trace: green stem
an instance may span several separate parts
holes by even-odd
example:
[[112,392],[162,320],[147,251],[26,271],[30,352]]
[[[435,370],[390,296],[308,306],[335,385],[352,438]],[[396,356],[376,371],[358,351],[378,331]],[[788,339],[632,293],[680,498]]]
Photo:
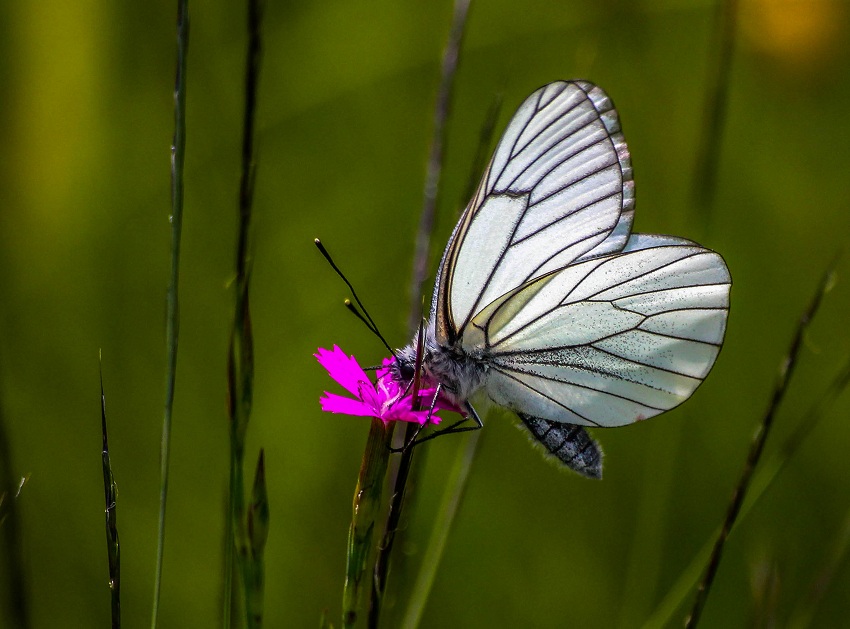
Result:
[[447,120],[449,115],[455,76],[469,8],[472,0],[455,0],[451,29],[442,60],[441,79],[434,110],[434,127],[429,155],[420,221],[415,241],[415,246],[408,326],[410,334],[415,330],[421,317],[420,310],[420,298],[423,282],[427,273],[430,245],[434,222],[447,133]]
[[[434,109],[434,125],[429,154],[420,220],[415,240],[408,327],[411,334],[421,323],[422,315],[420,297],[425,276],[427,272],[431,239],[433,231],[447,136],[447,126],[456,74],[471,0],[455,0],[450,31],[443,54],[441,68],[441,78]],[[376,627],[379,621],[382,601],[388,577],[391,555],[401,515],[409,476],[417,474],[416,470],[411,468],[413,452],[412,448],[404,451],[394,478],[389,479],[393,490],[383,537],[376,556],[376,561],[373,568],[374,584],[370,601],[369,626]],[[410,424],[404,430],[403,443],[413,439],[418,430],[417,426]],[[416,400],[417,386],[413,393]]]
[[342,621],[343,627],[350,628],[354,626],[358,617],[368,557],[372,548],[376,521],[380,511],[384,479],[386,474],[393,431],[392,424],[386,427],[379,418],[373,418],[371,423],[353,500],[352,518],[349,530],[347,549],[346,576],[343,594],[343,612]]
[[769,406],[762,421],[755,432],[749,453],[738,483],[734,490],[727,509],[727,513],[714,545],[702,580],[697,588],[697,594],[690,612],[685,621],[685,626],[689,629],[694,629],[698,624],[720,562],[725,544],[738,515],[747,493],[756,466],[760,459],[776,413],[786,393],[797,363],[805,332],[818,310],[823,296],[832,284],[833,268],[831,267],[824,276],[814,297],[801,318],[787,355],[780,366],[780,371]]
[[[732,530],[733,532],[749,514],[772,485],[786,465],[826,415],[838,397],[850,384],[850,360],[847,360],[824,394],[818,398],[817,403],[804,416],[776,453],[762,464],[752,483],[737,520]],[[658,629],[669,625],[673,616],[696,584],[711,552],[711,539],[709,539],[694,557],[648,619],[641,625],[645,629]],[[720,532],[719,526],[711,536],[716,537]]]
[[111,468],[108,443],[106,408],[102,374],[101,370],[100,384],[101,388],[102,433],[102,467],[104,483],[106,531],[109,577],[109,584],[111,600],[112,629],[120,629],[121,623],[120,600],[120,548],[117,524],[117,488]]
[[251,525],[256,523],[255,504],[258,500],[265,505],[263,528],[267,530],[268,511],[265,490],[264,457],[261,450],[255,483],[255,494],[251,509],[246,512],[244,482],[245,440],[252,406],[254,373],[253,344],[249,297],[251,267],[250,248],[255,174],[254,137],[261,46],[260,29],[262,14],[258,0],[249,0],[247,24],[248,36],[248,49],[245,73],[245,105],[243,116],[242,166],[239,194],[239,227],[236,255],[236,289],[235,312],[229,355],[228,387],[230,407],[231,443],[229,500],[229,530],[226,536],[226,559],[224,624],[229,627],[233,594],[232,573],[232,552],[236,553],[237,572],[241,578],[246,623],[249,628],[261,627],[263,618],[263,592],[264,576],[262,554],[262,544],[259,548],[250,534]]
[[167,355],[166,397],[163,418],[160,457],[160,489],[155,580],[151,627],[157,629],[164,549],[166,505],[167,498],[171,429],[176,376],[179,320],[178,305],[178,287],[180,248],[182,225],[184,186],[184,167],[186,136],[185,120],[186,106],[186,68],[189,32],[188,0],[178,0],[177,35],[177,65],[174,97],[175,101],[175,128],[171,153],[172,209],[171,218],[171,262],[170,277],[167,294],[166,335]]
[[716,188],[717,169],[726,113],[731,65],[734,50],[738,4],[737,0],[722,0],[717,5],[715,39],[712,49],[718,52],[717,64],[710,71],[706,95],[704,124],[695,167],[693,189],[695,206],[699,208],[703,218],[707,223],[708,211],[713,201]]
[[453,523],[461,502],[477,449],[483,431],[475,431],[470,434],[464,447],[460,450],[449,475],[441,504],[428,541],[402,624],[403,629],[415,629],[419,624],[434,582],[439,564]]

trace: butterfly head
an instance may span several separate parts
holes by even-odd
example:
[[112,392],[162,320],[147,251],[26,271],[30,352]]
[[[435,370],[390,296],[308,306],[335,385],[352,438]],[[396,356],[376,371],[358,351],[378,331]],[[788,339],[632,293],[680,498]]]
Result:
[[[487,369],[486,362],[466,354],[458,345],[444,346],[436,340],[433,324],[426,326],[423,352],[421,357],[422,375],[428,386],[441,385],[442,394],[456,404],[463,404],[483,385]],[[397,359],[391,367],[391,373],[398,382],[407,384],[413,380],[417,364],[418,339],[414,338],[413,342],[396,352]]]

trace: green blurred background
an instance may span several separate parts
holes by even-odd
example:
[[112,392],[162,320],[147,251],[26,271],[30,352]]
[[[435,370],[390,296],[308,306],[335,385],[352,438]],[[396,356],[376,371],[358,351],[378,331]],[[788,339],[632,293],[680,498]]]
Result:
[[[715,197],[705,216],[693,200],[694,166],[704,124],[706,92],[717,57],[714,2],[636,1],[517,2],[480,0],[472,6],[457,79],[434,247],[441,249],[461,206],[483,119],[496,91],[505,95],[497,134],[525,95],[553,79],[587,78],[601,85],[617,103],[638,181],[636,231],[677,234],[722,252],[735,279],[727,341],[712,374],[686,405],[652,422],[596,433],[606,451],[606,479],[593,483],[547,465],[505,416],[491,415],[424,619],[424,627],[639,627],[720,523],[796,324],[820,276],[850,234],[850,44],[850,6],[842,0],[741,0]],[[9,469],[29,479],[18,501],[25,590],[32,627],[106,627],[109,617],[101,468],[98,351],[102,348],[113,467],[118,485],[125,627],[148,626],[155,564],[159,446],[165,375],[164,313],[169,253],[169,148],[173,126],[175,2],[43,1],[0,4],[0,377]],[[352,494],[368,426],[366,420],[320,413],[317,397],[331,383],[311,354],[337,343],[367,364],[380,360],[382,348],[340,305],[347,292],[312,246],[316,235],[335,253],[393,345],[405,344],[413,238],[419,213],[441,54],[451,20],[450,2],[267,2],[259,113],[255,256],[252,301],[256,354],[255,404],[249,439],[249,462],[265,446],[272,521],[267,551],[267,626],[315,627],[322,608],[338,619]],[[227,341],[231,317],[245,38],[241,3],[190,2],[187,177],[181,285],[181,330],[161,617],[163,627],[215,627],[220,617],[223,523],[228,454],[225,391]],[[850,517],[850,434],[846,396],[832,408],[729,542],[703,622],[706,627],[747,626],[814,612],[813,626],[847,626],[850,571],[840,552]],[[797,374],[767,447],[769,457],[821,396],[849,352],[847,259],[806,340]],[[451,463],[464,437],[432,442],[404,552],[421,551]],[[7,556],[0,553],[0,626],[11,626]],[[807,602],[813,587],[836,559],[817,606]]]

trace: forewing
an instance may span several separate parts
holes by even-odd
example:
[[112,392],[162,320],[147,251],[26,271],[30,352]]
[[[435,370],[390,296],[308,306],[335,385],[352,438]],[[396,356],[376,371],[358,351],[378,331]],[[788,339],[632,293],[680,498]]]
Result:
[[464,351],[485,356],[489,366],[486,382],[487,393],[495,402],[519,412],[554,421],[581,425],[616,426],[642,420],[679,405],[693,393],[712,367],[723,341],[729,304],[730,275],[721,256],[686,240],[658,236],[634,235],[622,253],[581,262],[532,281],[494,301],[475,318],[463,340]]
[[634,206],[634,192],[629,155],[611,99],[599,88],[588,82],[558,82],[545,86],[531,95],[519,108],[502,137],[476,193],[454,231],[441,262],[432,310],[435,314],[437,341],[449,346],[462,336],[472,318],[486,305],[527,281],[580,260],[621,251],[629,236]]

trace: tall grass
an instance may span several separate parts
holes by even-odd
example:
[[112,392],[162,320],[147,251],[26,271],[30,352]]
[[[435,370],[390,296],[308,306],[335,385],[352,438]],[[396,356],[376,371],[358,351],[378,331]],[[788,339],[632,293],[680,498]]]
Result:
[[[423,314],[421,310],[422,299],[421,294],[427,271],[444,158],[447,135],[447,122],[450,114],[452,96],[471,0],[455,0],[450,30],[441,65],[441,78],[435,103],[433,128],[423,195],[423,202],[418,228],[415,239],[408,322],[408,331],[411,335],[420,325]],[[386,590],[390,567],[390,560],[395,544],[405,500],[410,498],[407,494],[408,483],[413,473],[414,479],[418,474],[412,464],[415,448],[402,449],[398,466],[393,469],[390,475],[390,501],[385,520],[382,539],[377,547],[373,572],[374,576],[369,609],[369,627],[377,627],[380,621],[383,597]],[[402,445],[415,439],[419,427],[411,422],[402,432]],[[418,399],[416,385],[414,385],[414,400]]]
[[167,294],[166,331],[166,396],[163,416],[160,452],[160,487],[155,579],[152,609],[151,628],[156,629],[158,621],[163,564],[172,419],[176,380],[179,322],[178,287],[184,192],[184,168],[186,144],[186,79],[189,31],[188,0],[177,0],[177,62],[174,95],[174,115],[175,123],[171,154],[171,255],[170,272]]
[[230,467],[228,497],[228,521],[225,526],[225,576],[223,625],[229,626],[231,618],[231,604],[235,593],[231,579],[233,572],[231,558],[235,553],[236,571],[240,578],[246,624],[250,628],[262,627],[264,612],[264,550],[268,531],[269,519],[264,456],[262,450],[257,461],[251,504],[246,508],[244,478],[245,444],[253,400],[254,366],[254,345],[251,319],[249,293],[252,266],[251,247],[251,233],[256,165],[254,141],[258,86],[262,46],[261,33],[262,13],[259,0],[249,0],[247,7],[247,24],[248,44],[245,71],[241,174],[238,201],[239,222],[235,264],[236,268],[234,317],[228,359],[228,389],[230,428]]
[[774,454],[756,470],[777,412],[791,382],[805,334],[825,295],[832,285],[833,273],[831,268],[824,275],[811,302],[802,314],[787,354],[782,359],[776,384],[764,416],[757,427],[740,477],[732,493],[722,525],[699,551],[642,626],[647,629],[668,626],[676,612],[683,604],[691,591],[696,588],[697,594],[685,622],[694,628],[698,624],[712,586],[726,542],[741,520],[746,517],[777,478],[780,472],[826,415],[839,396],[850,383],[850,359],[845,363],[812,408],[798,422],[797,427]]
[[120,565],[120,547],[117,520],[117,485],[113,475],[109,453],[107,423],[106,406],[101,364],[100,390],[101,396],[102,463],[104,487],[107,553],[108,562],[112,625],[112,629],[120,629],[121,619],[120,588],[121,584]]

